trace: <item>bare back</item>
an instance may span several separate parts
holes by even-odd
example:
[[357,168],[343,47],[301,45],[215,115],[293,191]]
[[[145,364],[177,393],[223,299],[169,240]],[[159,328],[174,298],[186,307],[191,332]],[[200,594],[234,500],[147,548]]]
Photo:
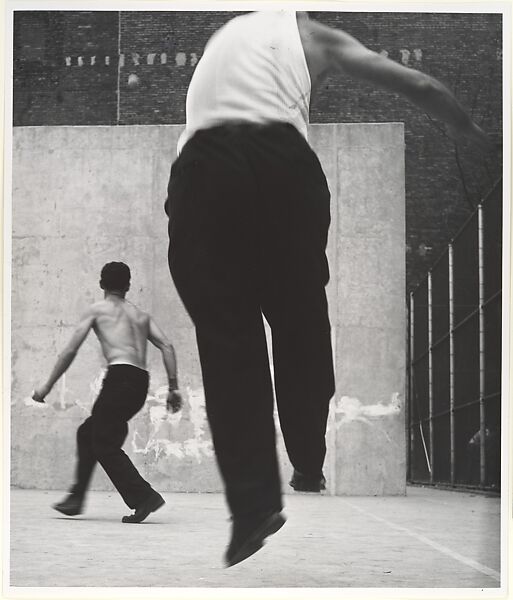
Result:
[[103,353],[108,364],[130,364],[142,369],[146,369],[147,342],[150,322],[150,316],[125,299],[115,296],[109,296],[103,300],[93,305],[92,309],[94,316],[93,329],[100,343]]

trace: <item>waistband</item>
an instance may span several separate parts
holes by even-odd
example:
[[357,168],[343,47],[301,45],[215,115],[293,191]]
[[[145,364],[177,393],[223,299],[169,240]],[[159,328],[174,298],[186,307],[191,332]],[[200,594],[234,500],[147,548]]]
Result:
[[115,363],[107,365],[107,374],[111,374],[120,373],[126,374],[131,373],[137,376],[149,376],[149,372],[146,370],[131,364],[127,363]]
[[308,142],[292,123],[281,121],[267,121],[262,123],[246,121],[226,121],[207,128],[196,130],[185,143],[173,164],[171,173],[177,172],[179,165],[186,165],[190,163],[190,157],[184,157],[191,154],[197,159],[196,151],[201,148],[201,152],[206,151],[208,156],[218,153],[220,148],[214,148],[215,144],[232,148],[241,141],[244,147],[250,147],[265,148],[261,145],[264,141],[266,145],[266,152],[270,150],[282,155],[288,155],[292,149],[302,152],[313,152]]
[[258,122],[233,120],[224,122],[207,128],[197,130],[190,136],[189,140],[199,135],[210,134],[223,135],[237,133],[259,132],[285,130],[295,132],[302,137],[301,134],[294,125],[288,122],[280,121],[274,121]]

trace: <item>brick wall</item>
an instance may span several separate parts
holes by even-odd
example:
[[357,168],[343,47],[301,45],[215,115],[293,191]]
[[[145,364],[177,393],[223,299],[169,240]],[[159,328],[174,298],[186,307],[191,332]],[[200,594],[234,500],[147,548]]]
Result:
[[[117,46],[118,12],[79,11],[16,11],[14,19],[14,32],[13,115],[14,125],[62,125],[67,124],[86,125],[91,124],[104,125],[116,123],[117,94]],[[109,57],[111,64],[106,64],[105,57]]]
[[[183,123],[187,85],[206,41],[217,28],[237,13],[213,11],[198,12],[16,11],[14,28],[14,125],[83,125]],[[457,156],[454,147],[437,124],[399,97],[346,78],[330,77],[312,101],[311,122],[374,122],[405,121],[406,142],[406,193],[407,281],[410,289],[416,284],[459,228],[478,201],[501,173],[501,157],[498,150],[485,159],[466,143],[460,144]],[[325,24],[343,28],[374,50],[385,53],[392,59],[434,75],[454,90],[462,102],[488,131],[501,132],[502,98],[501,15],[462,13],[311,13]],[[139,74],[141,85],[135,88],[127,87],[129,73]]]

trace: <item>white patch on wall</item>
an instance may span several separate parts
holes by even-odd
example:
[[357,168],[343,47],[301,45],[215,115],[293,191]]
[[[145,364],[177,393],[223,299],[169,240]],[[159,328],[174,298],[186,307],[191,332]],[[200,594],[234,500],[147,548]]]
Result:
[[183,52],[178,52],[175,58],[176,66],[182,67],[180,66],[185,66],[187,61],[187,57],[185,53]]
[[193,390],[187,386],[187,396],[190,406],[190,417],[193,425],[194,439],[199,439],[203,437],[208,430],[208,426],[206,414],[204,392],[202,388]]
[[23,398],[23,402],[25,406],[28,406],[41,409],[42,408],[47,408],[49,405],[45,402],[38,402],[34,400],[31,396],[27,396]]
[[410,52],[408,49],[400,49],[399,51],[401,55],[401,61],[404,66],[408,65],[411,53]]
[[[156,460],[162,457],[174,456],[179,459],[193,458],[200,462],[205,458],[211,458],[214,454],[207,423],[203,390],[187,388],[184,394],[184,408],[176,413],[169,412],[166,407],[167,386],[162,386],[155,391],[153,395],[149,395],[146,400],[154,403],[149,409],[150,429],[146,443],[139,432],[135,431],[132,440],[132,448],[135,453],[147,454],[154,451]],[[187,427],[187,423],[181,423],[184,419],[184,413],[188,408],[189,414],[189,422],[192,427],[192,436],[182,441],[173,441],[173,434],[174,430],[178,439],[180,427]]]
[[93,402],[99,394],[101,390],[104,378],[106,374],[106,368],[102,368],[98,373],[96,377],[94,378],[90,384],[90,393],[89,402]]
[[363,405],[358,398],[344,396],[335,401],[334,411],[335,417],[335,424],[337,429],[344,423],[359,421],[369,423],[371,419],[395,415],[401,411],[401,403],[400,394],[395,392],[388,403],[379,402],[376,404]]
[[62,376],[60,384],[60,391],[59,396],[60,408],[65,411],[66,405],[66,376],[65,372]]

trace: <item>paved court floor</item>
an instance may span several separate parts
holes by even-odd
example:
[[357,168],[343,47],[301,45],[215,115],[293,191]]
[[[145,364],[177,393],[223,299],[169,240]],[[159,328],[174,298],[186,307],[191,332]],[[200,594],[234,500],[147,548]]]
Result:
[[141,524],[122,524],[121,517],[130,512],[114,492],[94,492],[90,494],[85,514],[69,519],[51,509],[50,505],[64,495],[57,491],[11,490],[10,541],[10,585],[20,589],[28,586],[57,587],[244,588],[448,588],[497,588],[500,580],[500,499],[483,495],[410,487],[406,497],[336,497],[307,494],[287,495],[285,512],[289,520],[279,533],[269,539],[265,547],[251,558],[229,569],[223,567],[222,558],[230,527],[223,497],[218,494],[164,494],[167,504]]

